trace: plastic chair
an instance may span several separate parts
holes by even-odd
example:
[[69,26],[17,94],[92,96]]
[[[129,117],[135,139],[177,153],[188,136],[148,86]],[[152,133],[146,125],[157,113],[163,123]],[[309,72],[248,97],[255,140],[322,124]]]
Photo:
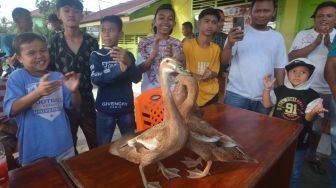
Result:
[[135,103],[136,118],[136,122],[137,132],[142,131],[155,125],[163,121],[163,114],[164,110],[163,106],[163,102],[161,94],[161,90],[162,89],[159,88],[150,90],[144,92],[136,98]]

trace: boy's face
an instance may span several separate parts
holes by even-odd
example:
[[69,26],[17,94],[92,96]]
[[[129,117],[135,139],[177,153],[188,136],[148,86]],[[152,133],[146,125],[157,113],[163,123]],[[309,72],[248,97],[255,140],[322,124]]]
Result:
[[154,21],[154,26],[156,26],[158,34],[169,35],[176,23],[175,20],[174,14],[171,10],[163,9],[158,12]]
[[49,59],[49,54],[46,43],[36,39],[37,40],[34,40],[30,43],[25,43],[20,45],[20,55],[18,55],[18,59],[31,74],[36,75],[40,75],[45,73],[49,63],[50,57]]
[[31,15],[24,15],[26,16],[22,16],[18,18],[16,22],[18,27],[19,27],[21,31],[26,32],[31,32],[32,30],[33,24]]
[[272,1],[257,1],[252,8],[250,15],[251,15],[251,21],[252,26],[263,27],[267,26],[268,22],[271,21],[272,17],[275,16],[276,10]]
[[192,32],[190,27],[184,25],[183,27],[182,25],[182,32],[183,36],[188,37]]
[[298,66],[288,71],[288,78],[292,85],[295,87],[305,82],[309,79],[310,73],[310,71],[307,67],[303,66]]
[[220,14],[220,19],[218,23],[217,32],[219,33],[223,31],[224,24],[225,20],[225,17],[223,13],[221,11]]
[[218,20],[216,16],[212,15],[205,15],[204,17],[200,19],[198,23],[198,27],[200,32],[200,35],[211,36],[217,31],[218,24]]
[[110,47],[116,46],[118,45],[118,41],[120,38],[122,34],[122,33],[117,26],[117,25],[111,22],[107,21],[106,21],[101,24],[101,34],[103,42],[105,46]]
[[336,9],[333,7],[326,7],[319,9],[316,14],[314,20],[314,27],[317,32],[322,33],[328,33],[332,30],[336,23]]
[[67,5],[68,6],[61,7],[58,12],[58,16],[60,20],[62,20],[64,27],[78,27],[80,23],[80,22],[83,17],[82,11],[74,7],[69,6]]

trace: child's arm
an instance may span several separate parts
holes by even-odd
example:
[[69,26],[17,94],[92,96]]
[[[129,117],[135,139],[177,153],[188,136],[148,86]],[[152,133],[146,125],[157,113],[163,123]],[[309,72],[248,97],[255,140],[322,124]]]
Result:
[[263,78],[264,88],[262,98],[262,103],[265,108],[268,108],[273,106],[273,104],[271,98],[270,93],[272,89],[272,86],[275,80],[274,78],[272,81],[272,76],[271,74],[267,74],[266,76],[265,74],[264,80]]
[[105,85],[113,84],[120,75],[122,75],[122,71],[120,70],[119,66],[115,66],[108,69],[105,69],[102,64],[102,61],[95,52],[93,52],[90,57],[89,64],[90,62],[91,78],[91,82],[100,87],[107,86]]
[[59,80],[47,81],[48,77],[52,74],[50,73],[43,75],[38,85],[38,88],[30,93],[16,100],[12,105],[10,112],[10,116],[14,116],[22,112],[23,112],[32,107],[32,105],[42,97],[45,96],[49,95],[54,92],[59,88],[61,84],[61,80]]
[[79,90],[78,91],[80,80],[79,82],[80,76],[80,74],[72,71],[72,72],[67,73],[63,76],[65,77],[63,83],[64,81],[64,84],[71,92],[72,93],[71,98],[71,102],[73,107],[75,108],[79,108],[81,104],[81,96]]
[[[151,65],[155,60],[155,59],[157,56],[159,52],[159,42],[160,42],[159,38],[157,38],[154,41],[153,45],[152,43],[152,51],[149,56],[145,61],[145,62],[140,64],[139,66],[138,64],[138,67],[141,73],[143,73],[147,71],[150,67]],[[140,45],[139,46],[140,48]]]
[[[113,48],[117,50],[113,50],[112,54],[114,58],[116,58],[118,62],[120,65],[120,69],[125,69],[121,71],[125,72],[125,74],[122,74],[120,78],[121,79],[125,79],[130,78],[132,82],[136,83],[140,81],[142,78],[142,76],[137,66],[135,66],[135,59],[132,53],[125,49],[119,48]],[[124,68],[121,67],[123,66]]]
[[[309,121],[313,121],[313,120],[317,114],[325,112],[328,112],[328,110],[323,107],[323,99],[321,98],[319,98],[317,103],[313,109],[309,111],[310,110],[306,111],[305,116],[306,121],[311,122]],[[309,106],[311,104],[315,103],[315,100],[313,101],[312,102],[307,105]]]

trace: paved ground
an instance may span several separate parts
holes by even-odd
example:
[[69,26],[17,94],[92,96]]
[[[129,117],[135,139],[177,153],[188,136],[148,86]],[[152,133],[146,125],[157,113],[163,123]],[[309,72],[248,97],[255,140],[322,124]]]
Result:
[[[301,182],[299,188],[329,188],[327,175],[319,175],[315,173],[312,171],[307,163],[304,163]],[[77,150],[81,153],[87,151],[88,149],[84,136],[81,130],[79,128],[78,137],[79,138],[78,143]],[[330,143],[328,144],[328,137],[326,137],[327,139],[323,139],[319,146],[318,150],[322,153],[326,153],[330,152],[330,148],[326,147],[324,147],[330,145]],[[138,85],[133,85],[134,95],[138,96],[141,91],[140,90],[140,84],[136,84]],[[113,136],[113,140],[117,139],[120,137],[120,133],[118,128],[116,128],[116,129]],[[326,158],[322,158],[323,166],[328,167]],[[96,94],[96,90],[94,90],[94,94]],[[320,156],[324,156],[323,154]]]

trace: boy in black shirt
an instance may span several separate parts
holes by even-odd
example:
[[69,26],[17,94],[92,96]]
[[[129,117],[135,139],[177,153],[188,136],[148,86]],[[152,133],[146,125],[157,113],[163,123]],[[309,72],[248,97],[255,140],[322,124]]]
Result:
[[290,62],[285,68],[287,72],[285,78],[284,85],[278,87],[273,90],[271,88],[274,81],[271,81],[271,74],[266,75],[264,78],[264,87],[262,101],[265,108],[269,108],[275,104],[273,116],[303,124],[304,128],[299,135],[297,151],[296,151],[291,184],[291,188],[294,188],[298,186],[300,175],[301,177],[301,169],[308,146],[309,133],[311,132],[311,125],[309,124],[317,114],[328,111],[323,108],[322,101],[317,92],[309,88],[312,80],[313,73],[315,68],[309,60],[305,58],[298,58]]

